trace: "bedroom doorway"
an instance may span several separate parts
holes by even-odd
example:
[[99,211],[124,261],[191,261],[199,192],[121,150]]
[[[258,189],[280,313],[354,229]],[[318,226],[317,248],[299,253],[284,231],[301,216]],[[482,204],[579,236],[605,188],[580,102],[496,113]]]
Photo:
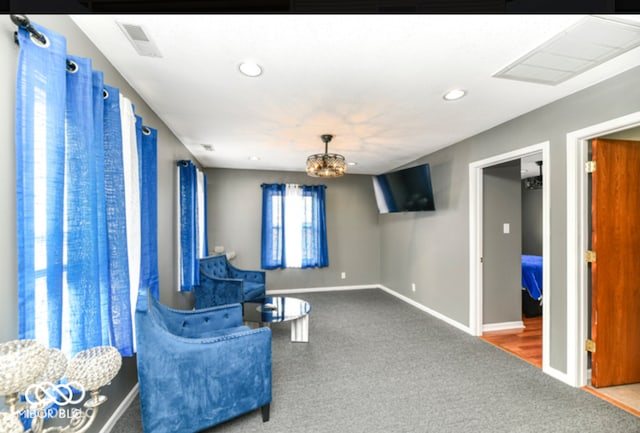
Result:
[[[514,320],[501,323],[487,323],[484,314],[490,312],[485,309],[485,274],[498,272],[489,266],[485,266],[485,236],[492,236],[484,233],[485,206],[494,206],[494,203],[485,203],[485,169],[491,173],[491,167],[508,167],[516,164],[520,173],[520,159],[533,159],[544,163],[536,170],[541,170],[543,178],[549,180],[548,173],[549,149],[549,142],[544,142],[469,164],[470,176],[470,257],[470,325],[473,334],[480,337],[486,334],[503,343],[526,349],[526,341],[537,340],[539,345],[542,339],[542,360],[531,361],[546,370],[549,364],[548,335],[549,315],[543,313],[541,317],[525,318],[526,328],[521,316]],[[549,262],[549,191],[542,188],[542,256],[543,266]],[[542,274],[542,286],[549,292],[549,272]],[[505,235],[510,232],[510,224],[506,222],[500,222],[499,228]],[[512,267],[517,267],[518,276],[521,267],[519,251],[517,257],[512,257],[510,262],[516,260]],[[549,309],[549,302],[544,302],[541,310],[545,311]],[[540,357],[540,350],[538,346],[535,356]],[[514,350],[506,349],[518,356]],[[510,332],[517,336],[509,336]]]
[[[542,174],[542,152],[484,169],[484,186],[483,197],[484,205],[483,286],[484,322],[482,339],[524,360],[537,367],[542,369],[542,264],[543,252],[542,219],[544,178]],[[509,213],[516,224],[508,235],[500,231],[496,224],[500,218],[506,218]],[[497,314],[486,304],[496,304],[493,309],[499,309]],[[499,266],[495,266],[495,259],[501,255]]]

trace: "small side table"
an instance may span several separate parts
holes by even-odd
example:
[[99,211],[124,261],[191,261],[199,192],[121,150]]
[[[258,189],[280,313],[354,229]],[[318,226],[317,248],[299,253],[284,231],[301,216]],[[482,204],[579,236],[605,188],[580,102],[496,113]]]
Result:
[[277,296],[275,297],[266,297],[263,303],[244,303],[243,311],[244,315],[244,321],[258,323],[261,325],[272,326],[270,324],[291,321],[291,342],[309,342],[309,314],[311,311],[311,305],[306,301],[293,297]]

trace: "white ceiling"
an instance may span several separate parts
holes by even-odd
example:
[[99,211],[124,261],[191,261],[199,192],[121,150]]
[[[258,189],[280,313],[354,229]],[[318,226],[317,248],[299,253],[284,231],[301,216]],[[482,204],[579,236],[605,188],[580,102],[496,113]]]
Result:
[[[393,169],[636,66],[640,65],[640,47],[555,86],[537,84],[491,77],[497,72],[582,19],[582,15],[286,15],[79,15],[71,17],[203,166],[270,170],[303,171],[307,155],[325,151],[320,134],[335,134],[328,151],[340,153],[356,165],[348,168],[350,173],[377,174]],[[163,55],[159,58],[138,56],[117,22],[142,26]],[[259,63],[265,71],[260,77],[250,78],[238,73],[238,65],[247,59]],[[469,92],[461,101],[445,102],[441,95],[458,86]],[[640,21],[640,15],[624,15],[622,19]],[[204,150],[203,144],[213,146],[213,151]]]

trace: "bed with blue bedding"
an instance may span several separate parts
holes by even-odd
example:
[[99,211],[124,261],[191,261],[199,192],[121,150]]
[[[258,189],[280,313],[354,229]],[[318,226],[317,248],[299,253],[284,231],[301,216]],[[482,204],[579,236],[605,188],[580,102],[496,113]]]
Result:
[[522,298],[523,304],[523,312],[526,317],[534,317],[542,314],[542,296],[543,292],[542,275],[542,256],[522,255],[522,280],[523,294]]

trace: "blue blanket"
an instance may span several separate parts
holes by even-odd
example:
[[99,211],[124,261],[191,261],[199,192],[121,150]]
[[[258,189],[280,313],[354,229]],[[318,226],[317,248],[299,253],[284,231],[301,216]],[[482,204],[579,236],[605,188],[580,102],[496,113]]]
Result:
[[536,300],[540,300],[542,296],[542,256],[522,255],[522,285],[528,292],[531,297]]

